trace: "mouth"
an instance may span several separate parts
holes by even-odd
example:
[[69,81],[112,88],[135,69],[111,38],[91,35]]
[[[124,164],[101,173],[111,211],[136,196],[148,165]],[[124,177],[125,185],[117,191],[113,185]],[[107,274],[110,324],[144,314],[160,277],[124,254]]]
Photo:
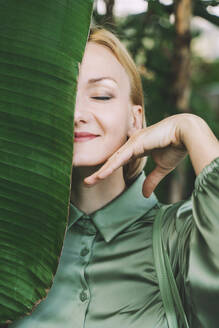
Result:
[[75,132],[74,137],[74,142],[83,142],[87,141],[92,140],[98,137],[99,135],[92,134],[87,132]]

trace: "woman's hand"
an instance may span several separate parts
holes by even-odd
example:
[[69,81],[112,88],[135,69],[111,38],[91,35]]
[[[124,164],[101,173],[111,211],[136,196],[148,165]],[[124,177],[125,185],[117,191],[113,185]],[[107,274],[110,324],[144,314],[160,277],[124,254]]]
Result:
[[219,155],[219,144],[216,138],[203,119],[193,114],[178,114],[169,117],[149,127],[139,130],[129,138],[127,142],[111,156],[99,170],[84,180],[87,185],[92,185],[105,178],[117,169],[137,157],[151,156],[156,164],[155,168],[145,179],[143,187],[143,193],[145,197],[149,197],[161,180],[176,167],[189,151],[189,154],[197,175],[203,168],[206,165]]

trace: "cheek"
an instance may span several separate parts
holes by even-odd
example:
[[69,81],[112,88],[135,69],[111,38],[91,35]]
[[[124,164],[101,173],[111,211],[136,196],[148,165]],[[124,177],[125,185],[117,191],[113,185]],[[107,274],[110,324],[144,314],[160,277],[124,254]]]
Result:
[[128,129],[128,112],[127,103],[120,102],[108,104],[103,107],[95,107],[90,118],[89,127],[93,127],[93,131],[98,131],[101,137],[93,140],[93,141],[85,143],[79,143],[74,145],[74,166],[86,165],[90,166],[100,164],[104,162],[108,158],[116,151],[127,141]]
[[126,106],[119,104],[120,105],[110,107],[109,110],[103,112],[103,116],[102,114],[99,121],[103,128],[104,132],[114,134],[119,136],[127,135],[128,127],[128,108],[126,108]]

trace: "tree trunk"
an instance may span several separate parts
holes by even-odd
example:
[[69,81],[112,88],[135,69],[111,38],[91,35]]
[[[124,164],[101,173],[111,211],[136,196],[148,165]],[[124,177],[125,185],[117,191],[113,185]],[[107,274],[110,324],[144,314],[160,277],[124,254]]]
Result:
[[176,31],[175,46],[173,60],[173,98],[175,105],[179,112],[188,112],[189,110],[190,81],[190,42],[191,40],[190,25],[192,13],[192,0],[175,0],[174,13],[175,11],[175,33]]
[[113,9],[115,4],[115,0],[104,0],[104,1],[106,5],[106,14],[104,18],[105,24],[106,25],[114,26],[114,20]]
[[[191,40],[190,25],[192,14],[192,0],[175,0],[174,4],[175,24],[175,34],[176,32],[174,51],[172,64],[173,72],[172,95],[172,103],[177,112],[189,112],[190,84],[190,44]],[[170,202],[172,203],[183,199],[184,192],[186,183],[186,175],[185,164],[186,163],[182,162],[175,170],[172,180],[170,184]]]

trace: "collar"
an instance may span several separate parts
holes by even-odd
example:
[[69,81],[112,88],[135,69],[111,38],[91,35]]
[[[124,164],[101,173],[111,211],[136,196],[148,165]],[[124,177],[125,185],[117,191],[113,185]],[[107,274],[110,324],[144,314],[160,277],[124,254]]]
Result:
[[87,215],[71,203],[70,204],[70,208],[68,225],[68,229],[77,221],[82,217],[91,219],[98,230],[106,242],[109,242],[116,236],[137,220],[142,216],[146,214],[151,208],[153,208],[158,201],[154,193],[148,198],[145,198],[142,193],[142,186],[146,176],[143,171],[134,182],[122,193],[105,206],[89,215]]

